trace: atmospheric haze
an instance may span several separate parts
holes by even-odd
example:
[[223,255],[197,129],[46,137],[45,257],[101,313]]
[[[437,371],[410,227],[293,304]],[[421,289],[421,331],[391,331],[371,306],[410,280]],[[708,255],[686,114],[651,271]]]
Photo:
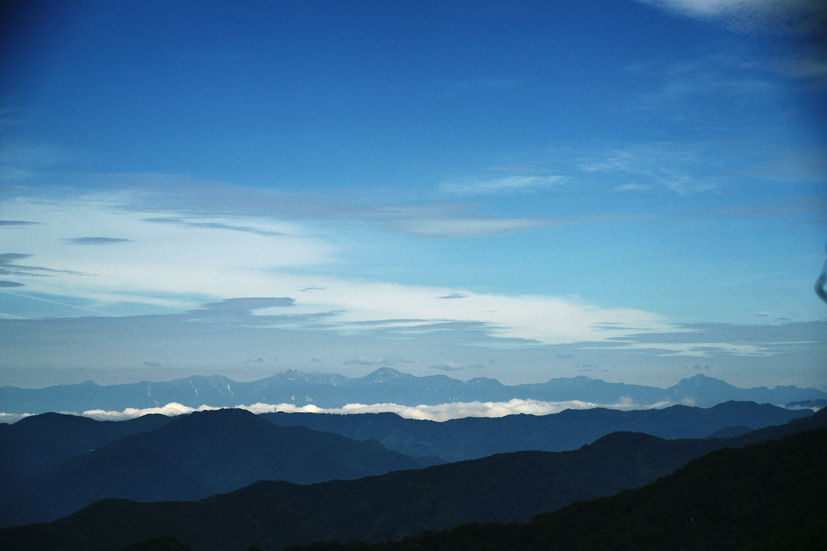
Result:
[[[812,289],[823,258],[827,199],[827,8],[819,1],[646,1],[449,3],[296,2],[238,3],[175,1],[154,4],[86,1],[5,6],[0,22],[0,385],[39,388],[91,379],[104,385],[216,373],[247,382],[289,370],[359,376],[390,366],[418,376],[446,373],[465,380],[486,376],[513,385],[583,375],[609,381],[667,387],[700,371],[740,387],[789,385],[827,389],[827,311]],[[824,271],[815,290],[824,299]]]

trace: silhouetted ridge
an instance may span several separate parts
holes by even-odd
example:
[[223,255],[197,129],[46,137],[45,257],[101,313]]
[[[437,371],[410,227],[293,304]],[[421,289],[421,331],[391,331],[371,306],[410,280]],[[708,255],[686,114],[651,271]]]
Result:
[[[633,549],[637,550],[688,549],[724,550],[739,549],[824,549],[827,543],[827,502],[824,498],[827,487],[824,466],[827,462],[827,429],[821,428],[740,449],[721,449],[691,462],[677,472],[639,489],[625,491],[617,495],[574,504],[557,512],[538,516],[526,524],[466,524],[444,532],[431,532],[420,536],[382,544],[355,543],[346,547],[350,551],[419,551],[461,549],[483,549],[492,551],[566,549],[578,550]],[[316,543],[307,547],[292,547],[290,551],[322,551],[343,549],[339,544]]]
[[[198,412],[176,418],[153,430],[126,436],[96,449],[85,449],[28,484],[6,492],[0,502],[0,520],[3,526],[54,520],[102,498],[115,497],[138,501],[189,500],[238,489],[260,480],[285,480],[305,484],[335,479],[352,479],[403,469],[412,469],[434,464],[433,460],[416,459],[388,450],[376,441],[356,441],[338,434],[317,432],[304,427],[279,427],[245,410],[228,409]],[[82,424],[96,428],[99,422],[81,418]],[[61,424],[72,424],[77,422],[51,417]]]
[[[538,529],[497,524],[489,534],[486,525],[471,525],[431,536],[411,537],[423,531],[450,527],[464,522],[519,521],[578,502],[645,484],[673,472],[689,460],[725,446],[734,447],[777,434],[827,424],[827,414],[819,414],[731,439],[667,440],[634,433],[611,434],[577,450],[563,453],[521,452],[353,480],[303,485],[264,480],[240,490],[195,502],[136,503],[122,500],[103,500],[55,522],[0,530],[0,546],[4,551],[80,549],[98,551],[118,548],[162,534],[174,536],[197,551],[240,551],[254,544],[269,551],[322,539],[344,542],[356,540],[384,541],[412,536],[398,545],[414,545],[405,549],[483,548],[491,541],[494,549],[552,548],[549,542],[567,542],[561,549],[611,549],[614,540],[599,539],[609,532],[615,539],[637,534],[636,525],[658,531],[654,547],[638,539],[631,540],[642,549],[681,548],[683,540],[658,540],[665,532],[679,534],[687,509],[682,500],[698,505],[708,490],[733,477],[728,469],[745,467],[741,487],[779,497],[776,513],[783,520],[788,500],[798,489],[796,477],[809,475],[806,469],[816,469],[823,480],[823,452],[793,451],[793,463],[780,463],[780,469],[762,478],[750,478],[751,466],[787,455],[786,444],[750,446],[721,472],[714,464],[700,470],[708,480],[693,479],[685,484],[677,473],[658,482],[672,497],[647,497],[634,503],[658,503],[638,519],[635,505],[607,506],[595,513],[586,502],[564,511],[586,507],[588,518],[568,517],[554,525],[569,535],[548,537],[541,522]],[[764,508],[762,495],[745,503],[728,504],[726,495],[722,496],[723,518],[732,523],[731,511],[747,511],[741,515],[748,519],[753,502]],[[802,494],[805,508],[810,506],[817,515],[824,504],[811,504],[811,497],[824,489],[822,480]],[[808,531],[808,512],[789,529]],[[481,538],[476,546],[464,540],[457,545],[452,538],[470,535]],[[660,530],[658,515],[674,513],[678,516],[664,521],[667,530]],[[782,495],[777,490],[786,483],[785,477],[791,478],[793,490]],[[705,549],[708,542],[691,540],[686,549]],[[707,525],[717,518],[701,511]],[[615,521],[632,514],[626,525]],[[595,536],[597,543],[576,539]],[[634,494],[628,491],[615,496],[623,498]],[[318,543],[318,549],[338,548]],[[689,518],[699,518],[689,507]],[[700,497],[683,494],[700,491]],[[795,461],[811,462],[801,467]],[[678,545],[659,545],[664,541]],[[616,503],[602,500],[593,503]]]
[[402,418],[394,414],[369,414],[349,415],[294,413],[268,413],[260,416],[280,426],[302,425],[317,430],[338,433],[358,440],[375,439],[390,449],[414,456],[435,456],[452,461],[478,458],[493,454],[524,450],[561,451],[575,449],[612,432],[623,431],[641,432],[665,438],[704,438],[724,427],[743,425],[755,428],[786,423],[792,419],[813,415],[809,410],[792,411],[766,404],[727,402],[707,409],[685,406],[673,406],[665,409],[622,411],[600,408],[581,410],[566,410],[559,413],[541,416],[527,415],[512,415],[499,418],[467,418],[438,422]]
[[97,421],[79,416],[49,413],[24,418],[13,425],[0,425],[0,485],[8,496],[71,458],[85,454],[126,436],[155,429],[169,422],[171,418],[160,415],[149,415],[123,422]]

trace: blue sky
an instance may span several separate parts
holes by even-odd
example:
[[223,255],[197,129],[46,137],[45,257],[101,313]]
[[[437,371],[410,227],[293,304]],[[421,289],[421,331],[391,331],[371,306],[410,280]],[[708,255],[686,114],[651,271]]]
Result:
[[812,290],[824,262],[827,234],[827,9],[812,0],[601,0],[589,3],[509,2],[34,2],[5,12],[0,44],[0,384],[36,387],[93,379],[101,384],[215,373],[246,381],[290,369],[360,376],[384,365],[418,375],[443,373],[462,379],[490,376],[508,384],[575,376],[665,386],[699,372],[742,386],[827,386],[827,307]]

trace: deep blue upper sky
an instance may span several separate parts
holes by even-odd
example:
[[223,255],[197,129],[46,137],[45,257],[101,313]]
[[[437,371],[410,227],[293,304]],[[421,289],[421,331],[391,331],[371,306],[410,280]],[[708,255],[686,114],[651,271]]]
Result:
[[252,379],[289,368],[359,374],[384,364],[417,374],[443,372],[523,383],[576,375],[668,386],[697,369],[742,385],[824,385],[826,308],[813,291],[827,240],[827,51],[823,40],[826,9],[815,1],[677,0],[602,0],[588,3],[550,2],[34,2],[5,11],[0,36],[0,320],[0,383],[40,386],[92,377],[101,382],[176,377],[202,371]]

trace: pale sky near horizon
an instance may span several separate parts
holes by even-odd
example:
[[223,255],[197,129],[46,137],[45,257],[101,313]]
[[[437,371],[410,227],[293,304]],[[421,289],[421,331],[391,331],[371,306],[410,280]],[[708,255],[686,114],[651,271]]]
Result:
[[258,379],[289,369],[360,376],[386,365],[418,376],[443,373],[456,378],[490,377],[511,384],[578,376],[665,387],[699,372],[742,387],[788,385],[827,389],[827,306],[812,290],[825,259],[827,233],[827,8],[818,0],[647,0],[452,2],[196,2],[30,2],[0,15],[0,385],[40,387],[92,379],[103,384],[217,373],[239,380]]

